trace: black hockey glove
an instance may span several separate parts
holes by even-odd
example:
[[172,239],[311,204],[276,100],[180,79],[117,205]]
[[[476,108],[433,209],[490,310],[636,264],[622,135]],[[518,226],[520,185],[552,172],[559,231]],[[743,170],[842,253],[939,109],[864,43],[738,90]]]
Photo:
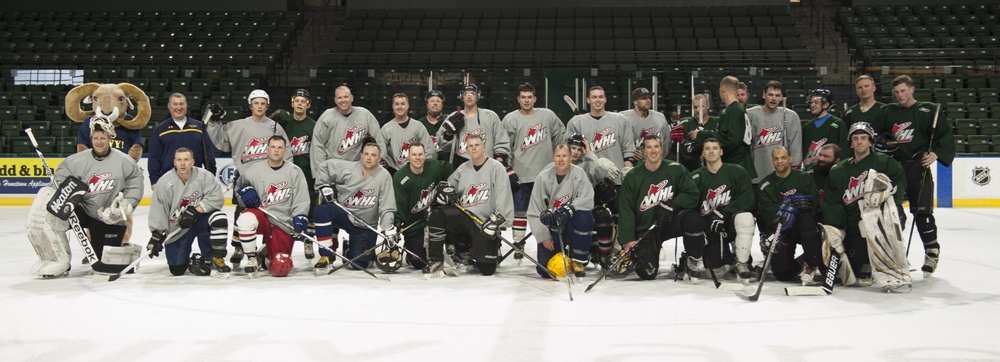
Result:
[[448,205],[453,203],[457,201],[458,197],[457,190],[449,182],[445,181],[440,181],[436,187],[436,193],[435,200],[437,204],[442,205]]
[[203,108],[202,116],[204,121],[220,121],[226,116],[226,112],[220,103],[213,100],[207,100]]
[[566,225],[571,222],[575,210],[569,205],[562,205],[553,211],[554,220],[553,221],[556,227],[561,227]]
[[[780,234],[762,234],[761,236],[760,245],[761,251],[764,256],[766,256],[772,251],[771,248],[774,247],[774,252],[780,252],[783,246],[781,239]],[[774,245],[775,242],[778,245]]]
[[606,179],[598,183],[595,187],[595,200],[597,204],[609,205],[613,203],[617,196],[617,192],[615,186],[611,180]]
[[442,124],[443,129],[444,128],[446,133],[450,133],[452,136],[458,133],[465,125],[465,121],[464,114],[460,111],[448,117]]
[[320,185],[319,189],[323,203],[327,204],[331,204],[337,201],[338,197],[336,188],[331,185]]
[[659,212],[660,216],[657,223],[660,227],[665,227],[670,228],[673,224],[673,220],[676,214],[680,209],[680,208],[672,198],[666,200],[662,200],[659,204],[660,208]]
[[164,243],[166,238],[166,234],[160,231],[154,231],[147,245],[147,250],[151,251],[149,252],[149,258],[158,257],[160,252],[164,249]]
[[196,206],[190,204],[182,213],[178,221],[178,225],[182,228],[186,229],[190,228],[194,226],[197,220],[202,214],[196,210]]
[[875,142],[873,146],[876,151],[892,156],[897,149],[898,151],[899,145],[895,140],[893,134],[887,131],[877,136],[874,141]]
[[291,114],[287,110],[279,109],[275,111],[270,115],[271,119],[283,125],[289,123],[293,119]]
[[496,213],[491,214],[487,220],[483,223],[482,228],[483,233],[491,237],[496,235],[500,230],[502,226],[506,221],[506,219],[503,215],[498,212],[494,212]]
[[724,240],[726,235],[726,221],[727,217],[723,211],[717,209],[706,215],[708,216],[707,223],[710,231],[720,235]]

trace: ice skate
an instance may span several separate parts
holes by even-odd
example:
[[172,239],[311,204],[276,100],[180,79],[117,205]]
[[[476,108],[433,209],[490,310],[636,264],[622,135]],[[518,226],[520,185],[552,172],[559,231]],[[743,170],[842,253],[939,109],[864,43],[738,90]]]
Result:
[[199,276],[207,276],[211,274],[211,266],[208,260],[203,259],[202,255],[199,253],[195,253],[190,257],[189,262],[188,271],[194,275]]
[[573,273],[577,278],[581,278],[586,276],[586,273],[584,265],[578,261],[572,260],[570,266],[571,269]]
[[735,265],[735,269],[737,276],[738,281],[744,285],[748,285],[750,280],[753,276],[753,271],[749,264],[744,262],[737,262]]
[[233,264],[233,268],[239,268],[243,258],[245,254],[241,242],[234,242],[233,244],[235,248],[233,254],[230,258],[230,262]]
[[229,266],[225,264],[224,258],[220,257],[213,257],[211,263],[211,276],[224,279],[228,279],[230,275],[232,270]]
[[423,270],[423,275],[425,279],[431,279],[440,278],[444,276],[444,263],[441,261],[431,261]]
[[304,255],[307,260],[312,260],[315,256],[314,248],[313,243],[312,241],[306,241],[303,243],[304,249]]
[[811,266],[803,262],[803,268],[799,276],[803,287],[804,286],[817,285],[822,284],[824,277],[821,273],[818,267]]
[[924,264],[921,268],[924,278],[930,278],[935,271],[939,260],[939,248],[932,248],[925,251],[925,259]]
[[691,284],[697,284],[699,280],[701,271],[703,267],[701,258],[688,257],[686,262],[684,280]]
[[321,276],[329,274],[330,264],[331,264],[329,256],[321,256],[318,261],[314,266],[315,276]]
[[244,272],[246,273],[248,277],[252,279],[256,277],[256,273],[258,270],[258,259],[256,253],[247,253],[247,264],[244,268]]

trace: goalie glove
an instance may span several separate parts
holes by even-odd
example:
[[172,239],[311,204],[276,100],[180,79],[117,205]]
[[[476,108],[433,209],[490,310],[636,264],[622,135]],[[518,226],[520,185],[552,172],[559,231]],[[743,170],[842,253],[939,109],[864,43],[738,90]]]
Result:
[[62,220],[67,220],[71,214],[75,211],[76,206],[83,201],[83,197],[88,190],[87,184],[75,176],[70,176],[62,181],[58,188],[46,205],[47,211]]
[[99,219],[106,224],[112,225],[124,222],[133,211],[133,207],[120,191],[119,193],[108,207],[102,208],[98,210]]
[[203,108],[202,116],[204,121],[220,121],[226,116],[226,112],[220,103],[213,100],[207,100]]
[[445,181],[440,181],[436,187],[436,191],[435,200],[437,204],[442,205],[448,205],[456,202],[458,198],[457,190],[449,182]]
[[613,179],[619,179],[623,172],[611,161],[606,158],[598,158],[598,163],[607,170],[609,177]]
[[327,204],[331,204],[337,201],[338,196],[337,191],[335,187],[331,185],[324,185],[319,185],[319,189],[323,203]]
[[495,236],[502,226],[506,221],[506,218],[497,211],[489,216],[482,226],[483,233],[489,236]]

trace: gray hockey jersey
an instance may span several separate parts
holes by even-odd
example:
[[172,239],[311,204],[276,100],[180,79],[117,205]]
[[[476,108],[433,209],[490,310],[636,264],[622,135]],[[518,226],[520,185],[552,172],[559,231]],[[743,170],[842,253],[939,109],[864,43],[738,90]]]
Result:
[[761,106],[756,106],[747,110],[747,115],[750,121],[753,134],[753,139],[751,147],[751,155],[757,175],[751,175],[753,184],[758,184],[760,180],[774,171],[771,154],[774,148],[781,146],[788,148],[792,158],[792,165],[800,165],[802,161],[802,134],[800,118],[795,111],[778,107],[775,112],[769,115],[765,114]]
[[[318,191],[320,185],[335,185],[339,202],[353,214],[373,226],[380,225],[383,231],[393,225],[396,209],[395,197],[391,177],[388,171],[376,165],[376,171],[367,177],[363,177],[362,171],[363,167],[359,161],[348,161],[332,159],[323,162],[318,168],[313,171],[316,176],[316,186]],[[355,226],[364,227],[362,223],[352,218],[351,221]],[[410,126],[420,126],[418,123]]]
[[458,204],[478,217],[481,221],[485,221],[488,217],[496,211],[500,212],[507,220],[505,226],[511,226],[514,215],[512,194],[508,176],[504,167],[500,162],[492,158],[487,158],[486,162],[477,170],[471,161],[462,163],[448,179],[449,183],[455,187],[459,195]]
[[411,143],[417,141],[423,144],[427,159],[435,159],[436,155],[435,146],[432,141],[431,136],[423,125],[410,117],[406,122],[405,128],[394,120],[391,120],[383,126],[378,134],[376,141],[381,146],[382,159],[387,163],[389,167],[395,170],[399,170],[404,164],[408,162],[408,150]]
[[610,179],[607,169],[598,163],[598,158],[591,152],[582,157],[580,161],[577,165],[584,170],[591,184],[596,185],[598,184],[606,179]]
[[569,204],[576,210],[584,210],[589,211],[594,208],[594,188],[583,169],[575,165],[571,165],[569,173],[564,177],[561,183],[557,183],[554,162],[541,171],[535,181],[532,191],[527,212],[529,224],[536,241],[540,243],[552,238],[550,230],[540,221],[539,216],[544,210],[553,210],[563,205]]
[[[587,141],[590,147],[591,153],[600,158],[607,158],[620,169],[624,167],[624,158],[633,157],[635,136],[632,128],[622,114],[607,112],[599,120],[588,114],[576,115],[569,121],[564,138],[579,132]],[[617,185],[621,184],[621,176],[613,181]]]
[[562,138],[565,131],[565,127],[560,119],[551,110],[543,108],[534,108],[532,115],[524,115],[518,109],[504,116],[502,123],[511,142],[513,166],[514,171],[522,178],[521,183],[532,182],[533,178],[547,165],[552,162],[553,148]]
[[290,234],[295,231],[285,227],[292,225],[292,217],[299,215],[308,215],[310,205],[308,187],[305,177],[301,169],[289,161],[285,161],[281,167],[276,170],[269,166],[267,162],[259,162],[249,166],[248,171],[239,178],[236,189],[248,185],[253,186],[256,190],[261,201],[261,207],[276,216],[281,223],[286,225],[274,224]]
[[[60,164],[55,172],[55,185],[58,185],[69,176],[74,176],[87,183],[88,189],[80,206],[84,208],[85,213],[95,219],[99,219],[98,214],[100,208],[109,207],[120,191],[133,208],[137,206],[142,198],[144,190],[142,171],[134,160],[126,154],[116,149],[110,149],[109,155],[100,160],[95,159],[92,149],[88,149],[69,156]],[[118,225],[125,225],[125,221],[121,221]]]
[[346,117],[335,108],[328,109],[320,115],[313,131],[313,140],[310,151],[311,157],[311,165],[313,170],[319,168],[321,163],[329,159],[338,159],[350,161],[359,161],[365,136],[370,136],[374,139],[378,139],[380,127],[379,123],[372,113],[363,107],[354,106],[352,112]]
[[509,136],[502,124],[500,118],[494,111],[482,108],[478,108],[476,114],[471,115],[465,114],[465,126],[459,130],[455,138],[450,141],[444,139],[444,127],[439,128],[437,132],[437,139],[438,145],[445,152],[450,153],[452,148],[452,142],[457,139],[458,141],[456,156],[469,159],[466,142],[468,135],[475,134],[479,134],[483,136],[486,153],[487,157],[492,158],[497,154],[503,154],[510,155],[510,141]]
[[[181,181],[176,169],[172,169],[161,177],[152,196],[148,220],[150,230],[160,230],[168,234],[180,228],[178,222],[182,213],[189,207],[195,207],[201,205],[206,215],[223,207],[223,191],[213,173],[204,169],[195,167],[186,183]],[[180,238],[184,234],[179,233],[176,235],[165,242],[170,243]]]
[[[283,128],[274,121],[268,118],[262,121],[255,121],[250,117],[223,124],[219,122],[207,122],[206,128],[210,138],[217,148],[224,152],[231,152],[234,163],[241,174],[245,174],[250,165],[267,159],[267,147],[268,139],[274,135],[282,135],[288,142],[288,137]],[[287,152],[284,160],[291,161],[293,156],[292,152]]]
[[[656,135],[660,136],[661,142],[665,151],[671,149],[671,140],[669,136],[669,124],[664,114],[654,110],[649,110],[647,117],[643,118],[633,109],[629,109],[618,113],[624,116],[632,127],[635,138],[633,145],[635,149],[641,150],[642,146],[642,139],[648,135]],[[665,138],[664,135],[665,131],[667,133]]]

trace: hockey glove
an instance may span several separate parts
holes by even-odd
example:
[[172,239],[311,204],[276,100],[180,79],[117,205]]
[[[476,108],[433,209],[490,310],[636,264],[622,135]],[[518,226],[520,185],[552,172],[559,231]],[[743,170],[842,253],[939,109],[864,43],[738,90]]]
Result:
[[493,236],[497,234],[497,233],[505,222],[506,222],[506,218],[498,212],[494,212],[496,213],[491,214],[487,220],[483,223],[482,228],[483,233],[489,236]]
[[[780,235],[776,234],[772,235],[768,234],[761,235],[760,245],[761,251],[764,256],[767,256],[771,251],[772,246],[775,248],[774,251],[779,253],[783,245],[783,244],[780,240]],[[774,243],[778,243],[777,245],[773,245]]]
[[202,116],[204,121],[220,121],[226,116],[226,112],[220,103],[213,100],[207,100],[203,108]]
[[606,179],[598,183],[595,187],[595,200],[597,204],[603,204],[608,205],[613,204],[613,201],[617,198],[618,193],[613,183],[610,179]]
[[512,192],[515,192],[519,190],[520,186],[519,177],[516,172],[512,168],[508,168],[507,171]]
[[158,257],[160,252],[164,249],[164,243],[166,238],[166,234],[160,231],[154,231],[147,245],[147,250],[151,251],[149,252],[149,258]]
[[435,198],[436,203],[440,205],[448,205],[456,202],[458,198],[457,191],[449,182],[445,181],[441,181],[436,185],[437,192]]
[[618,179],[622,175],[622,171],[611,161],[606,158],[598,158],[598,162],[601,166],[605,168],[608,173],[609,177],[613,179]]
[[671,129],[670,138],[673,143],[678,144],[684,141],[685,131],[683,124],[678,124]]
[[876,151],[892,156],[897,149],[898,151],[899,145],[895,140],[892,133],[886,131],[877,136],[874,141],[875,143],[873,146]]
[[540,213],[539,218],[541,223],[549,227],[555,227],[555,218],[554,214],[552,210],[546,209]]
[[785,232],[792,228],[795,222],[796,217],[797,217],[801,211],[790,203],[781,203],[775,216],[775,223],[781,223],[782,226],[780,232]]
[[120,192],[109,207],[99,209],[98,214],[101,221],[110,225],[117,224],[124,221],[128,216],[132,214],[133,207],[129,201],[125,199],[124,194]]
[[287,124],[292,118],[291,114],[287,111],[282,109],[278,109],[271,114],[270,118],[276,121],[280,124]]
[[308,218],[304,215],[297,215],[293,217],[293,225],[295,233],[302,234],[306,232],[308,225]]
[[713,210],[708,216],[707,223],[710,231],[720,235],[724,240],[726,233],[726,215],[722,211],[718,210]]
[[465,121],[463,112],[456,112],[456,113],[447,118],[442,124],[442,126],[445,130],[445,132],[451,134],[453,137],[460,130],[465,126]]
[[553,211],[554,220],[553,221],[555,227],[561,227],[568,224],[571,220],[573,216],[575,210],[569,205],[562,205]]
[[182,228],[186,229],[190,228],[194,226],[197,220],[202,214],[196,210],[197,207],[193,205],[189,205],[182,213],[178,221],[178,225]]
[[76,206],[82,202],[84,194],[88,191],[87,184],[75,176],[69,176],[60,184],[47,205],[47,210],[52,214],[62,220],[67,220],[74,211]]
[[676,202],[672,199],[663,200],[659,203],[660,209],[660,216],[657,224],[663,227],[672,228],[673,222],[674,217],[680,209]]
[[261,204],[261,201],[254,187],[249,185],[240,188],[237,192],[241,200],[246,208],[259,208]]
[[319,189],[323,203],[327,204],[331,204],[337,201],[338,196],[337,191],[335,187],[331,185],[320,185]]

